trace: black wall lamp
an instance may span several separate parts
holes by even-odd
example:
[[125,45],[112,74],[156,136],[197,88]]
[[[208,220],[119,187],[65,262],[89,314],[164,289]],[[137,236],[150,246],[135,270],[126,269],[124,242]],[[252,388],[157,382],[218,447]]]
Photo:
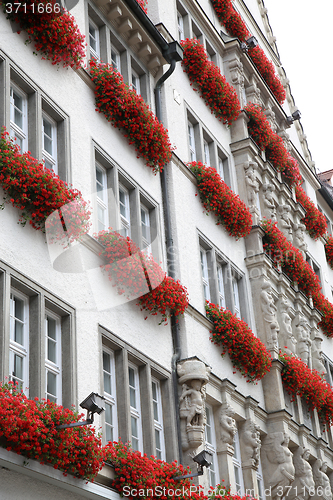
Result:
[[68,424],[62,424],[55,427],[58,429],[62,429],[75,427],[89,425],[94,422],[94,415],[95,413],[99,414],[106,409],[104,403],[105,399],[104,397],[92,392],[84,401],[79,404],[82,408],[87,410],[87,419],[84,421],[75,422]]
[[177,481],[178,480],[194,477],[203,475],[204,472],[203,467],[208,467],[212,464],[212,460],[213,454],[207,450],[203,450],[197,455],[193,457],[192,456],[194,463],[195,461],[198,465],[198,470],[196,473],[184,475],[182,476],[174,476],[171,478]]
[[287,116],[286,121],[287,119],[288,124],[292,125],[291,124],[295,121],[298,120],[300,120],[301,116],[301,114],[299,110],[296,110],[291,116]]
[[258,43],[257,39],[253,36],[250,36],[246,41],[241,43],[241,50],[242,48],[243,52],[247,52],[249,50],[247,49],[255,48],[258,44]]

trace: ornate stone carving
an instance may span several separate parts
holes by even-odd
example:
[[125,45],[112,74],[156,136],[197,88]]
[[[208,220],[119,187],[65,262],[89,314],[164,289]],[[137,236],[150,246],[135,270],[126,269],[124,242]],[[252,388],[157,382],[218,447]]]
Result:
[[252,420],[248,419],[244,424],[242,430],[241,436],[242,460],[243,464],[245,465],[249,464],[254,467],[257,468],[259,464],[261,443],[259,428]]
[[304,258],[308,247],[305,241],[305,230],[306,228],[304,224],[300,223],[301,224],[294,224],[293,229],[294,229],[295,243],[296,245],[302,253]]
[[256,162],[249,161],[244,165],[245,173],[245,178],[247,186],[247,193],[248,201],[250,209],[253,208],[258,208],[259,210],[258,203],[258,196],[260,184],[258,179],[254,171],[259,167]]
[[293,233],[292,228],[291,219],[290,217],[291,209],[290,205],[285,204],[278,206],[278,213],[280,217],[279,224],[280,227],[282,231],[286,237],[288,241],[292,241],[293,237]]
[[289,354],[296,354],[296,350],[297,340],[293,334],[292,325],[292,319],[290,314],[291,308],[287,300],[283,298],[280,303],[280,317],[281,319],[280,324],[279,345],[281,349],[286,351]]
[[233,446],[234,438],[237,432],[237,427],[236,422],[234,418],[235,413],[232,407],[228,403],[226,406],[222,407],[220,417],[220,435],[222,442]]
[[260,295],[261,308],[264,320],[265,328],[267,343],[269,347],[275,347],[278,345],[277,340],[279,330],[279,326],[276,315],[277,309],[275,305],[271,286],[269,282],[263,282],[262,289]]
[[285,487],[290,485],[295,480],[295,470],[292,459],[293,453],[288,449],[289,437],[286,433],[280,432],[275,432],[266,437],[265,441],[262,447],[262,462],[265,469],[264,479],[266,488],[271,488],[271,500],[278,500],[282,498],[286,492]]
[[311,465],[308,462],[310,451],[304,447],[300,446],[294,453],[293,458],[295,469],[295,479],[291,486],[293,487],[290,491],[290,495],[287,496],[292,500],[308,500],[313,498],[311,494],[313,495],[315,484],[313,477]]
[[322,346],[321,345],[323,340],[318,330],[316,328],[315,330],[314,337],[313,337],[311,349],[312,359],[312,368],[316,370],[321,374],[326,374],[327,371],[325,367],[323,355]]
[[205,390],[205,385],[209,379],[210,368],[198,359],[189,359],[178,364],[177,369],[179,377],[179,382],[182,386],[182,392],[180,398],[180,414],[181,422],[182,444],[184,450],[191,448],[196,448],[203,443],[204,435]]
[[296,321],[296,328],[297,350],[297,355],[307,364],[309,364],[309,357],[311,345],[312,344],[308,327],[308,324],[305,318],[300,315]]
[[276,213],[276,206],[275,206],[273,194],[275,190],[275,186],[272,184],[266,183],[262,186],[263,192],[263,193],[264,216],[268,219],[270,219],[274,222],[278,221],[277,220]]
[[327,463],[322,461],[321,459],[317,459],[313,466],[313,477],[315,484],[315,495],[310,497],[313,500],[332,500],[332,492],[329,479],[326,473],[327,467]]

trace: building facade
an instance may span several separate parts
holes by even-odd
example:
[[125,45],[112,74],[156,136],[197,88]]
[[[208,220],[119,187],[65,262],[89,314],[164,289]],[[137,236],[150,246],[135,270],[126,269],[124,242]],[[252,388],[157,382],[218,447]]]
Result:
[[[214,1],[206,0],[149,0],[146,6],[131,0],[81,0],[74,5],[66,5],[88,43],[82,66],[74,68],[51,64],[27,39],[27,32],[6,15],[14,5],[4,3],[0,18],[0,121],[23,152],[27,152],[80,192],[91,208],[90,227],[81,238],[66,245],[52,242],[48,224],[45,232],[18,224],[21,211],[8,197],[0,218],[0,379],[17,382],[29,399],[48,399],[65,407],[77,407],[93,391],[105,397],[105,411],[95,418],[96,429],[101,427],[103,443],[120,439],[141,452],[169,462],[179,460],[194,471],[192,456],[204,448],[213,454],[213,464],[198,481],[205,486],[230,485],[232,493],[251,491],[254,498],[332,498],[330,483],[333,478],[333,434],[322,418],[330,402],[316,406],[284,377],[288,363],[279,358],[280,349],[309,369],[323,373],[321,380],[333,385],[333,350],[329,320],[330,306],[322,300],[333,302],[333,273],[325,252],[333,222],[332,192],[325,183],[331,176],[317,176],[285,72],[281,64],[263,0]],[[173,313],[166,323],[159,309],[136,305],[143,290],[126,292],[115,280],[120,265],[115,259],[106,270],[101,235],[112,231],[130,239],[149,261],[150,254],[170,278],[188,289],[189,304],[183,315]],[[32,460],[25,466],[22,456],[4,447],[0,449],[0,498],[119,498],[106,475],[100,474],[95,483],[85,483]],[[164,131],[144,132],[152,126],[146,115],[136,115],[137,130],[126,128],[136,108],[134,92],[140,95],[167,130],[172,150],[161,174],[157,157],[163,163]],[[104,62],[120,74],[131,90],[131,105],[104,81]],[[275,255],[269,235],[274,222],[284,249],[289,245],[291,261],[304,262],[295,272]],[[250,346],[260,340],[269,368],[261,372]],[[112,126],[107,101],[129,113]],[[324,231],[318,234],[316,218],[319,211],[326,219]],[[272,144],[278,144],[286,158],[282,167]],[[158,137],[163,139],[153,160],[151,144]],[[290,181],[289,170],[294,172],[296,161],[300,173],[297,182]],[[264,114],[265,122],[258,122],[250,102]],[[217,317],[206,311],[206,301],[217,306]],[[318,277],[317,288],[308,288],[307,276]],[[269,130],[270,142],[260,143],[262,130]],[[199,45],[205,49],[201,61],[195,60]],[[163,276],[152,286],[148,283],[145,294],[163,282]],[[95,60],[96,74],[89,66],[89,59]],[[239,339],[230,342],[231,332]]]

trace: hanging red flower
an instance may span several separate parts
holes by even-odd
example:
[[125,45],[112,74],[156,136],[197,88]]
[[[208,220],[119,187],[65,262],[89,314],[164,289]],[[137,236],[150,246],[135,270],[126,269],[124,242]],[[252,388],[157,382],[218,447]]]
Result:
[[212,113],[221,121],[226,124],[230,125],[238,116],[240,112],[240,105],[237,94],[234,88],[229,84],[221,73],[219,68],[212,62],[208,60],[207,54],[205,49],[198,39],[187,39],[180,42],[184,50],[182,63],[191,82],[195,84],[200,93],[202,97],[210,108]]
[[[237,37],[240,41],[245,42],[251,35],[247,28],[245,23],[240,14],[235,11],[231,0],[212,0],[215,11],[221,23],[232,36]],[[284,88],[275,72],[274,64],[268,59],[263,50],[258,45],[254,48],[249,48],[248,53],[259,72],[278,101],[281,105],[285,101],[286,93]]]
[[134,144],[138,157],[141,156],[146,160],[146,165],[151,167],[154,172],[162,171],[164,165],[171,160],[172,150],[167,131],[153,113],[140,95],[126,85],[121,74],[111,66],[91,60],[90,65],[92,81],[95,83],[95,93],[97,110],[105,115],[106,119],[111,122],[113,126],[123,131],[130,144]]
[[298,202],[303,206],[306,211],[306,214],[302,221],[305,225],[307,230],[312,238],[317,239],[327,233],[327,223],[325,217],[315,205],[312,201],[307,195],[301,186],[297,185],[295,189],[297,202]]
[[146,14],[148,14],[147,5],[148,1],[146,0],[137,0],[138,3],[145,13]]
[[298,395],[306,400],[310,410],[316,408],[320,419],[330,427],[333,423],[333,392],[330,384],[323,380],[318,371],[312,370],[300,359],[294,356],[290,356],[285,353],[280,352],[279,358],[284,364],[282,371],[282,380],[287,392],[294,397]]
[[277,170],[282,172],[286,180],[291,187],[302,182],[302,178],[300,174],[297,162],[286,149],[282,138],[273,131],[261,107],[252,103],[250,103],[245,106],[244,110],[248,113],[250,120],[248,124],[248,130],[250,135],[257,144],[261,150],[265,150],[267,160],[270,161]]
[[7,18],[14,22],[18,23],[21,28],[27,32],[29,42],[34,41],[35,49],[42,54],[43,58],[51,60],[53,64],[57,64],[62,63],[64,67],[69,66],[76,69],[82,66],[82,63],[85,56],[85,37],[81,34],[73,16],[67,10],[60,6],[60,2],[53,0],[27,0],[23,3],[19,3],[14,0],[3,0],[2,4],[4,12],[7,14]]
[[228,310],[220,307],[212,303],[206,302],[206,313],[208,318],[213,324],[213,329],[210,333],[212,334],[211,341],[217,345],[221,345],[223,349],[222,356],[227,352],[229,355],[234,367],[236,368],[251,382],[262,379],[266,373],[270,372],[271,362],[271,356],[266,347],[253,333],[246,323],[238,318]]
[[24,225],[28,222],[37,230],[45,230],[45,220],[55,211],[55,215],[48,219],[48,228],[53,229],[52,238],[59,239],[66,235],[71,242],[89,231],[90,223],[90,213],[88,205],[83,199],[81,194],[78,190],[72,189],[56,175],[28,153],[21,154],[19,147],[9,139],[9,134],[3,130],[0,140],[0,184],[5,194],[5,201],[10,203],[21,211],[20,222]]
[[281,105],[284,103],[286,97],[286,93],[284,88],[278,76],[276,75],[274,66],[272,62],[268,59],[261,47],[257,46],[248,50],[249,55],[261,75],[277,100]]
[[318,325],[322,328],[327,337],[333,337],[333,306],[323,294],[322,295],[320,280],[311,267],[304,259],[302,253],[291,244],[277,227],[277,225],[270,220],[263,219],[261,225],[265,232],[263,243],[264,249],[276,265],[281,264],[283,270],[289,277],[294,282],[298,284],[300,290],[313,299],[314,306],[323,314],[322,318]]
[[252,226],[252,217],[246,204],[230,189],[217,172],[215,168],[206,166],[199,162],[191,162],[189,167],[196,177],[198,190],[200,194],[200,198],[206,211],[208,212],[212,211],[218,219],[217,224],[222,224],[230,235],[238,239],[246,236],[250,233]]
[[37,460],[42,464],[48,463],[55,468],[79,478],[92,480],[103,466],[103,451],[101,445],[101,439],[95,435],[94,428],[86,426],[67,429],[57,429],[56,425],[67,424],[79,421],[83,414],[79,414],[49,401],[37,401],[28,399],[18,388],[11,383],[6,384],[0,384],[0,446],[24,456]]
[[328,263],[332,270],[333,268],[333,240],[332,236],[329,235],[327,241],[326,245],[325,243],[325,248],[326,258]]
[[102,231],[96,235],[96,239],[102,244],[104,248],[100,255],[101,255],[107,263],[103,266],[117,290],[118,294],[125,294],[129,300],[135,298],[139,297],[138,304],[142,310],[146,310],[153,315],[162,314],[162,322],[166,322],[170,314],[178,315],[183,314],[189,303],[187,291],[180,283],[167,275],[154,260],[152,256],[147,257],[129,237],[125,237],[114,231],[109,230],[107,231]]

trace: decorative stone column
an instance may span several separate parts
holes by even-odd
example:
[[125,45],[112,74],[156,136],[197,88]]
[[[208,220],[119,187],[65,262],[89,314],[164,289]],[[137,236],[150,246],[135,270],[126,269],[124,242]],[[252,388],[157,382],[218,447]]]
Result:
[[235,436],[237,432],[237,426],[234,417],[235,413],[233,408],[226,402],[224,402],[221,408],[219,423],[218,451],[217,452],[219,469],[221,477],[223,478],[226,486],[233,485],[235,484],[234,468],[233,463],[234,447],[233,445]]
[[[194,452],[203,444],[204,440],[205,412],[205,386],[209,379],[210,367],[195,357],[178,362],[177,371],[179,378],[179,383],[181,387],[181,394],[179,399],[180,409],[182,447],[184,451]],[[184,455],[184,465],[189,465],[192,470],[193,463],[188,454],[186,458]]]
[[313,496],[315,485],[311,466],[308,461],[310,456],[310,450],[300,445],[294,453],[293,457],[293,461],[295,469],[295,479],[291,485],[292,487],[288,496],[288,500],[308,500],[313,498]]
[[266,488],[266,499],[279,500],[287,493],[286,487],[291,485],[295,478],[295,469],[292,458],[294,456],[288,447],[289,441],[289,436],[284,432],[272,432],[265,439],[262,446],[262,460],[265,486]]

